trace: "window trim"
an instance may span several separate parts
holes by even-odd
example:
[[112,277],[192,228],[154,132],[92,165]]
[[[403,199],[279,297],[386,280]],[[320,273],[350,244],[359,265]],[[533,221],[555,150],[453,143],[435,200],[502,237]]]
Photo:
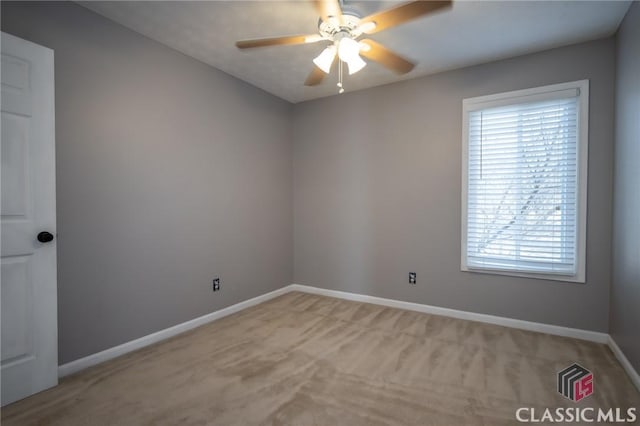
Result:
[[[467,272],[491,274],[580,283],[586,283],[587,180],[588,176],[588,143],[589,93],[589,79],[569,82],[464,99],[462,111],[463,128],[462,141],[461,222],[461,270]],[[578,158],[577,183],[578,210],[577,219],[577,239],[576,274],[570,275],[525,272],[521,271],[503,270],[495,268],[477,268],[468,266],[467,249],[468,193],[468,175],[469,113],[476,110],[563,97],[571,92],[578,95],[577,154]]]

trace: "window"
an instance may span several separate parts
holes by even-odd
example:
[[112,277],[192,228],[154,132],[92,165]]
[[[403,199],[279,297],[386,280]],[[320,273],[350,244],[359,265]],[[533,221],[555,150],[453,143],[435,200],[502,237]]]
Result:
[[579,282],[585,282],[586,186],[588,121],[588,80],[463,100],[462,248],[462,270]]

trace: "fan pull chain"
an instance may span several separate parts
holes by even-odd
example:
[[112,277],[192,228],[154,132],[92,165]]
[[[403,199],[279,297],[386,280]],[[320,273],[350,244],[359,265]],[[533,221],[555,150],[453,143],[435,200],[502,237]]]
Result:
[[344,93],[343,82],[342,84],[343,78],[343,71],[342,73],[343,68],[343,64],[342,60],[338,59],[339,64],[338,67],[338,81],[337,86],[339,89],[338,93],[340,94]]

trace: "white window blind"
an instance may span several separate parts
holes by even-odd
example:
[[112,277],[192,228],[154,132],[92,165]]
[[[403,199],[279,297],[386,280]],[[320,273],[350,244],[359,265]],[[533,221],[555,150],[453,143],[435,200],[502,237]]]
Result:
[[557,92],[552,96],[525,97],[514,102],[501,100],[470,108],[468,115],[466,194],[466,233],[464,242],[466,270],[481,269],[526,273],[574,276],[578,273],[580,250],[580,220],[579,186],[580,90]]

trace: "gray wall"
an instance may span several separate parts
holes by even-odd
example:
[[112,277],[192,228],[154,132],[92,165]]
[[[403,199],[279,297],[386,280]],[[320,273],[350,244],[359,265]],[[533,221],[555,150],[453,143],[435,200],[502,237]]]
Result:
[[[601,40],[435,75],[409,81],[296,105],[294,112],[294,279],[296,283],[527,320],[605,332],[608,328],[608,306],[610,274],[615,39]],[[580,284],[460,272],[460,259],[462,102],[464,98],[576,80],[591,79],[588,202],[587,282]],[[418,272],[418,285],[408,285],[408,271]]]
[[626,16],[617,35],[616,115],[615,175],[614,198],[613,275],[611,297],[610,320],[610,333],[637,371],[640,371],[640,2],[634,2]]
[[[292,279],[292,182],[291,105],[210,67],[159,44],[73,4],[2,3],[2,30],[55,50],[58,247],[59,333],[60,363],[65,363],[289,284]],[[215,273],[222,277],[222,291],[213,294],[210,283]]]
[[[238,80],[128,30],[74,4],[2,3],[2,30],[56,50],[56,116],[58,198],[60,361],[65,363],[294,282],[347,291],[592,330],[607,331],[610,272],[615,39],[606,39],[292,106]],[[587,78],[591,80],[591,92],[587,285],[466,273],[460,271],[461,106],[463,98]],[[632,295],[623,291],[638,281],[637,265],[613,288],[614,308],[632,305]],[[629,327],[634,318],[612,314],[617,341],[635,356]],[[619,202],[629,203],[631,167],[621,166],[618,182]],[[220,273],[224,284],[221,293],[211,293],[211,277]],[[621,162],[636,146],[619,139]],[[620,235],[618,247],[638,247],[636,240]],[[618,210],[619,224],[632,222],[625,206]],[[620,40],[620,52],[632,49],[623,30]],[[408,271],[418,272],[418,286],[407,284]],[[621,82],[632,78],[633,68],[621,69]],[[632,127],[623,115],[618,125]],[[618,89],[630,93],[630,82]]]

